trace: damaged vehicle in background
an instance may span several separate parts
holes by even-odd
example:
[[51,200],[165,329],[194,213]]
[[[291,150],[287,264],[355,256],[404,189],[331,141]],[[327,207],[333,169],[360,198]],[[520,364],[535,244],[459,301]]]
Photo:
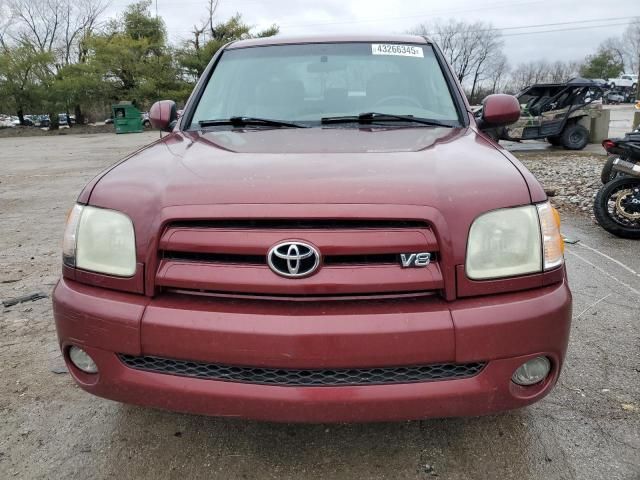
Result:
[[151,106],[150,123],[169,134],[103,172],[85,187],[69,215],[63,242],[62,276],[53,293],[54,314],[60,347],[73,380],[87,392],[114,400],[184,412],[286,422],[396,421],[419,418],[486,414],[526,406],[548,395],[560,376],[569,337],[572,303],[565,270],[559,218],[535,177],[518,161],[483,132],[515,122],[521,113],[517,99],[506,94],[487,97],[480,117],[475,119],[460,86],[438,47],[425,37],[376,35],[246,39],[220,48],[203,74],[179,119],[175,103],[166,99]]
[[[594,102],[601,100],[603,95],[603,89],[600,83],[590,80],[575,78],[566,83],[538,84],[529,86],[516,95],[521,106],[522,114],[518,122],[508,126],[496,129],[490,132],[491,136],[497,140],[519,141],[526,140],[545,139],[554,146],[561,146],[570,150],[582,150],[589,142],[590,131],[583,123],[589,124],[589,110],[596,107]],[[482,108],[475,114],[482,115]]]

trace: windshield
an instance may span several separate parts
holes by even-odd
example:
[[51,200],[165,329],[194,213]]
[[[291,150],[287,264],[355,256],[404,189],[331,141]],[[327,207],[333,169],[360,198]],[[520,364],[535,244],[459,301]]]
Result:
[[362,113],[371,112],[409,116],[459,123],[457,111],[443,73],[430,44],[327,43],[321,44],[280,45],[226,50],[222,55],[202,95],[192,120],[194,127],[200,122],[238,117],[252,117],[302,123],[319,124],[322,118],[341,116],[357,116]]

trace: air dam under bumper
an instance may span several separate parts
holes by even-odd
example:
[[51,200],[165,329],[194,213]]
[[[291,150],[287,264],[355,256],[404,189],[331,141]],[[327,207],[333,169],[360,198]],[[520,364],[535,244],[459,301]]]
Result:
[[[284,422],[347,422],[394,421],[432,417],[481,415],[526,406],[544,397],[557,381],[568,342],[571,314],[571,296],[565,282],[534,290],[446,302],[435,299],[423,300],[428,307],[419,312],[420,302],[408,309],[398,308],[397,302],[379,303],[388,310],[379,322],[375,316],[342,316],[323,305],[283,308],[279,312],[269,309],[254,317],[233,304],[214,310],[221,302],[175,297],[153,299],[92,287],[61,279],[54,291],[54,313],[59,339],[71,373],[78,384],[90,393],[117,401],[183,412]],[[127,367],[117,354],[157,356],[223,364],[285,368],[356,368],[453,363],[487,362],[479,374],[468,378],[411,383],[346,386],[279,386],[201,379],[139,370]],[[530,387],[521,387],[510,381],[513,373],[525,360],[544,354],[552,360],[552,371],[545,381]],[[86,375],[69,363],[66,352],[71,344],[83,347],[100,367],[97,375]],[[305,322],[297,308],[318,310],[324,322]]]

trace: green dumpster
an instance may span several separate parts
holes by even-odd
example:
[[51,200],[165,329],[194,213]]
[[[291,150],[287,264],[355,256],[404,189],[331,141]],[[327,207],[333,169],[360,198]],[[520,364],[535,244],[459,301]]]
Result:
[[117,134],[126,133],[134,133],[143,132],[144,128],[143,127],[141,112],[130,102],[121,102],[112,106],[112,114],[113,116],[115,129]]

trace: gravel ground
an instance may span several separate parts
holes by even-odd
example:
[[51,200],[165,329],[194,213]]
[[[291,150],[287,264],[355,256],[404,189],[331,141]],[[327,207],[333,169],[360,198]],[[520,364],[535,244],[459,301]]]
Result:
[[606,154],[571,152],[553,149],[542,152],[532,152],[524,151],[516,152],[516,155],[539,180],[551,198],[552,203],[561,212],[581,213],[592,216],[593,201],[597,192],[601,188],[600,173],[606,160]]
[[[565,234],[582,242],[567,247],[567,262],[574,298],[574,320],[566,365],[557,387],[547,398],[529,408],[481,418],[446,419],[390,424],[348,425],[281,425],[178,414],[118,404],[89,395],[77,388],[64,370],[55,335],[49,298],[0,309],[0,479],[131,479],[135,480],[237,478],[453,479],[550,480],[640,480],[640,340],[638,336],[638,307],[640,300],[640,265],[637,242],[613,238],[584,216],[573,213],[570,191],[583,192],[586,177],[574,174],[589,165],[594,169],[603,158],[575,156],[559,152],[517,154],[546,182],[558,182],[557,173],[545,178],[544,168],[560,172],[567,195],[557,195],[556,202],[563,210]],[[127,153],[157,137],[157,132],[137,135],[87,135],[0,139],[0,300],[40,291],[48,296],[60,273],[60,242],[65,216],[85,181]]]

